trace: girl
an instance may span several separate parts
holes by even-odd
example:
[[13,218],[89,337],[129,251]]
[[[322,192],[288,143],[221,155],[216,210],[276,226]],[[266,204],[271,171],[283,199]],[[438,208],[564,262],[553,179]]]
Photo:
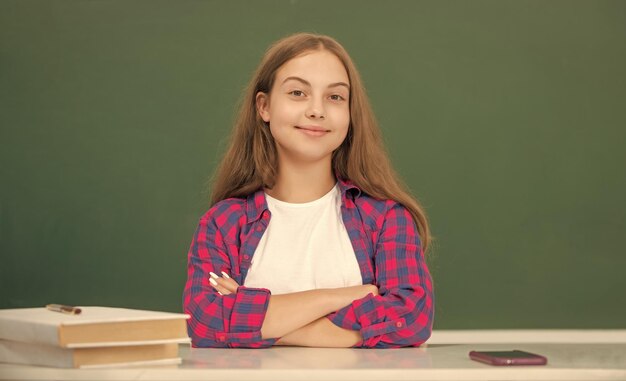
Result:
[[423,257],[430,239],[428,224],[422,208],[404,189],[392,168],[383,146],[382,139],[358,72],[344,48],[331,37],[309,34],[296,34],[279,41],[267,51],[246,91],[229,146],[214,178],[211,209],[201,218],[188,254],[188,278],[184,292],[184,310],[192,316],[187,325],[195,347],[241,347],[258,348],[279,345],[334,347],[388,347],[417,346],[429,339],[433,321],[433,295],[431,278]]

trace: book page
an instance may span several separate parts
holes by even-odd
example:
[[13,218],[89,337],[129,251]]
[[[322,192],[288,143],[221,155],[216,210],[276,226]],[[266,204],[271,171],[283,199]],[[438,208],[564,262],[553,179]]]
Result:
[[35,308],[10,309],[0,310],[0,323],[4,320],[16,320],[44,325],[58,326],[63,325],[85,324],[130,321],[153,320],[178,319],[188,319],[190,315],[176,313],[142,310],[109,307],[87,306],[87,307],[80,306],[82,312],[77,315],[70,315],[58,312],[50,311],[43,307]]

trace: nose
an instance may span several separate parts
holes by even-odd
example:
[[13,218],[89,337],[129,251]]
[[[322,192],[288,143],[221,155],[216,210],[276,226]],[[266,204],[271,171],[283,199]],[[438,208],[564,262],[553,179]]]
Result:
[[325,112],[323,104],[323,101],[319,100],[312,99],[308,105],[306,112],[307,117],[311,118],[312,119],[324,119],[325,117]]

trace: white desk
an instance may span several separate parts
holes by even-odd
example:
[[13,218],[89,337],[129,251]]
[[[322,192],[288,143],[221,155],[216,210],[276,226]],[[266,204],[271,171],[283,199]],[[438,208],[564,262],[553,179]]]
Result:
[[[182,366],[169,367],[84,370],[47,368],[6,364],[0,364],[0,380],[165,380],[269,380],[356,380],[449,380],[453,379],[476,380],[626,380],[626,342],[597,343],[598,339],[586,338],[594,343],[532,343],[532,337],[522,333],[531,331],[500,331],[499,337],[504,334],[527,338],[526,342],[510,343],[454,344],[430,343],[421,348],[383,349],[342,349],[277,347],[260,350],[238,349],[192,349],[186,346],[181,347]],[[470,360],[467,353],[471,350],[503,350],[518,349],[548,356],[548,366],[538,366],[494,367]],[[447,340],[455,333],[461,338],[472,337],[477,331],[458,331],[449,333]],[[442,338],[447,335],[434,334],[432,339]],[[620,338],[626,331],[613,331]],[[581,331],[576,331],[583,339],[586,334]],[[555,334],[558,340],[558,331],[549,331]]]

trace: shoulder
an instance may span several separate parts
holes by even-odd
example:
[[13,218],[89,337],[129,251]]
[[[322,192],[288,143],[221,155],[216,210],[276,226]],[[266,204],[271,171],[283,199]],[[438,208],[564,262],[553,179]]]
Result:
[[228,198],[215,203],[205,214],[205,216],[210,217],[216,218],[222,216],[237,214],[245,214],[246,206],[246,198]]
[[225,232],[231,231],[233,227],[238,227],[246,223],[246,208],[247,200],[243,198],[228,198],[215,203],[208,211],[204,213],[200,219],[200,225],[208,227],[210,229],[219,230]]
[[378,199],[363,193],[355,201],[367,235],[371,237],[374,242],[389,240],[399,240],[405,243],[410,242],[421,247],[421,241],[416,222],[408,208],[399,202],[391,199]]
[[371,231],[377,231],[382,230],[385,226],[402,224],[406,225],[411,223],[412,217],[408,209],[400,203],[392,199],[380,199],[372,196],[363,190],[356,184],[350,180],[338,178],[343,197],[343,201],[350,209],[353,205],[357,209],[359,218],[367,229]]
[[387,224],[391,223],[395,225],[400,223],[405,224],[412,220],[409,210],[397,201],[389,199],[377,199],[363,192],[355,199],[354,203],[359,211],[364,223],[372,230],[381,230]]
[[236,237],[238,231],[246,224],[259,220],[262,216],[267,207],[263,189],[260,189],[246,196],[227,198],[216,203],[201,217],[200,224],[206,226],[210,229],[221,231],[224,237]]

